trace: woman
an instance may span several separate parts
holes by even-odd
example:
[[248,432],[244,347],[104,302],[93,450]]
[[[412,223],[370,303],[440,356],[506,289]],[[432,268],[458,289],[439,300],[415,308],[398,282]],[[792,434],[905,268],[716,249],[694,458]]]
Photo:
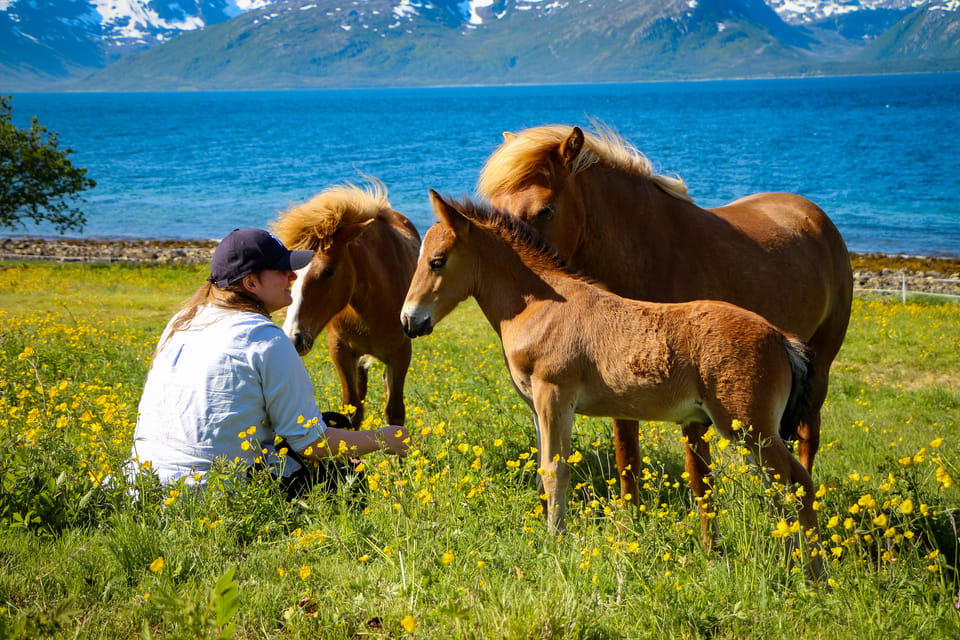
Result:
[[[359,456],[378,450],[405,456],[409,440],[403,427],[389,426],[373,431],[348,431],[327,425],[317,409],[311,379],[291,342],[269,316],[292,302],[290,287],[297,277],[295,271],[309,264],[313,251],[290,251],[270,233],[256,228],[234,229],[217,247],[212,258],[210,278],[169,323],[161,336],[140,402],[131,458],[139,469],[151,468],[163,484],[184,479],[187,484],[202,483],[218,457],[253,467],[278,462],[273,450],[288,448],[292,458],[318,461],[335,456]],[[300,465],[284,457],[282,474],[289,477]]]

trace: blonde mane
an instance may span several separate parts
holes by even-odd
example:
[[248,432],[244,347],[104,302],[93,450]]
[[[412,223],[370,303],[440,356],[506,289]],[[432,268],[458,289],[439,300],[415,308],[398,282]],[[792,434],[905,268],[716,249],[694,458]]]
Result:
[[288,249],[309,249],[327,251],[331,247],[333,233],[344,226],[384,216],[388,221],[392,216],[392,209],[388,200],[386,187],[378,181],[372,181],[370,187],[365,189],[349,183],[331,187],[319,193],[306,202],[293,206],[281,213],[270,225],[270,229]]
[[[488,159],[481,172],[477,187],[478,193],[487,198],[499,193],[514,190],[540,171],[547,158],[572,131],[572,127],[568,125],[544,125],[524,130],[517,134],[505,136],[505,140]],[[597,133],[584,132],[585,144],[570,170],[573,176],[598,163],[648,178],[669,194],[684,201],[693,202],[686,185],[681,178],[656,174],[649,159],[632,145],[606,127],[596,125]]]

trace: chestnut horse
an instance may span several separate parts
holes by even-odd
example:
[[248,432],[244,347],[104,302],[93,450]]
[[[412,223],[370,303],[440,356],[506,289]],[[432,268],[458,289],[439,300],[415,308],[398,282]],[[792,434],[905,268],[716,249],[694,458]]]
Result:
[[[803,466],[811,473],[820,438],[820,410],[827,396],[829,369],[845,337],[851,309],[853,282],[848,252],[839,231],[820,208],[802,196],[786,193],[758,193],[711,210],[695,206],[683,181],[654,173],[650,161],[627,142],[605,129],[589,135],[576,126],[547,125],[504,135],[504,141],[487,160],[479,178],[477,192],[493,204],[534,226],[571,266],[621,296],[649,301],[677,302],[701,299],[723,300],[755,312],[807,342],[815,354],[812,373],[811,411],[794,432],[782,432],[784,438],[797,441],[797,452]],[[640,466],[637,422],[614,420],[614,438],[623,496],[636,496],[636,471]],[[693,444],[700,440],[694,437],[685,448],[686,464],[700,466]]]
[[[411,338],[428,334],[457,304],[472,295],[500,338],[513,385],[535,414],[539,435],[539,463],[545,493],[547,525],[553,532],[564,527],[574,414],[679,422],[687,438],[700,440],[702,461],[709,466],[709,448],[700,437],[710,423],[730,438],[740,437],[776,483],[799,487],[799,523],[809,539],[817,541],[817,518],[813,507],[814,489],[810,474],[790,453],[777,430],[797,424],[808,408],[809,352],[798,338],[785,334],[757,314],[725,302],[706,301],[666,304],[625,299],[597,286],[572,271],[535,230],[513,216],[469,202],[451,202],[430,191],[437,222],[425,234],[422,249],[401,316],[404,329]],[[700,504],[703,540],[709,550],[716,534],[709,493],[700,467],[687,468],[692,489]],[[809,569],[815,578],[822,576],[822,558],[815,552]],[[740,434],[734,434],[737,422],[748,427]]]
[[288,208],[271,225],[271,229],[289,249],[314,249],[315,254],[310,264],[299,272],[292,291],[294,301],[288,308],[283,328],[302,356],[310,351],[318,334],[326,328],[330,354],[340,379],[343,403],[356,408],[350,423],[357,428],[363,421],[370,355],[385,363],[386,417],[388,424],[403,425],[405,421],[404,383],[411,359],[411,345],[398,320],[403,297],[414,271],[420,243],[419,233],[409,220],[391,207],[382,183],[374,181],[366,191],[354,185],[335,186],[323,191],[304,203]]

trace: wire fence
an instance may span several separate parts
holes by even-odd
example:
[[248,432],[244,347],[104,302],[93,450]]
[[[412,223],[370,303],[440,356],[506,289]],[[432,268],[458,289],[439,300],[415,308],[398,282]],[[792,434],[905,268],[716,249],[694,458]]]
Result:
[[[955,302],[960,302],[960,295],[951,293],[926,291],[910,288],[910,283],[907,277],[907,272],[901,273],[901,285],[899,289],[879,288],[865,288],[855,287],[854,291],[858,293],[873,293],[892,296],[898,296],[903,303],[907,303],[908,297],[917,296],[924,296],[949,299]],[[933,278],[925,280],[926,282],[939,283],[953,285],[960,288],[960,279],[946,278]]]

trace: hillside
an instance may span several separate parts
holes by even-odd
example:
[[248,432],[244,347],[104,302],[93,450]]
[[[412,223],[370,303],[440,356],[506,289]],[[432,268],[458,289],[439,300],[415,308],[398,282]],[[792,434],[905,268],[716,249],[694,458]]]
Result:
[[[0,83],[20,90],[45,87],[73,90],[193,90],[480,84],[610,82],[960,69],[960,3],[955,0],[921,3],[899,0],[849,1],[834,5],[824,1],[686,0],[643,2],[620,0],[576,0],[564,3],[527,0],[351,0],[201,0],[192,4],[181,0],[162,5],[146,0],[128,0],[129,14],[119,15],[122,4],[91,0],[86,14],[66,0],[45,0],[48,6],[19,0],[0,1],[0,32],[10,32],[0,42]],[[50,7],[66,16],[55,20]]]

